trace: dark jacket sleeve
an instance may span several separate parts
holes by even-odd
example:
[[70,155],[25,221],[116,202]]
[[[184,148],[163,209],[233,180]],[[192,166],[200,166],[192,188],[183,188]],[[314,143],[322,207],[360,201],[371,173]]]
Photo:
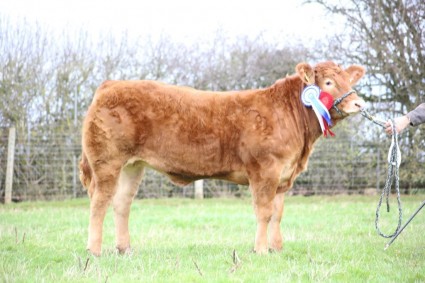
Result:
[[416,108],[412,111],[410,112],[406,115],[410,120],[411,121],[410,125],[412,126],[416,126],[420,124],[425,123],[425,103],[422,103]]

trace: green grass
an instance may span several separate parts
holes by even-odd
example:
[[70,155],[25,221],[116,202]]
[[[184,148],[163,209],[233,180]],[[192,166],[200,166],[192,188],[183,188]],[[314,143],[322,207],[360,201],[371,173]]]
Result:
[[[425,282],[425,211],[421,211],[417,216],[387,251],[382,250],[388,240],[377,236],[374,226],[374,217],[378,197],[352,196],[317,197],[296,197],[286,198],[285,215],[281,225],[285,240],[283,252],[260,256],[251,252],[255,233],[255,219],[249,199],[216,199],[200,200],[180,199],[138,200],[133,203],[130,226],[134,251],[132,255],[116,255],[114,248],[114,228],[111,210],[106,216],[104,228],[103,255],[99,258],[88,255],[85,249],[87,234],[89,204],[87,199],[58,202],[34,202],[0,206],[0,282],[7,282]],[[419,205],[424,196],[402,196],[405,221]],[[396,227],[396,209],[393,205],[391,216],[382,211],[383,229],[387,232]],[[240,260],[235,263],[232,256],[234,250]]]

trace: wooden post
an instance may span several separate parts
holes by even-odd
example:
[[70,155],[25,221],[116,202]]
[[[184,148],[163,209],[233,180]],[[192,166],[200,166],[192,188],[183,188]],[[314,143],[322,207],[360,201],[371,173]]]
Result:
[[14,159],[15,147],[16,131],[14,127],[9,128],[8,144],[7,163],[7,165],[5,183],[5,196],[4,203],[6,204],[11,203],[12,197],[12,190],[14,167]]
[[203,199],[204,196],[203,191],[203,180],[196,180],[194,184],[194,198],[197,199]]
[[73,198],[76,198],[77,196],[77,158],[75,154],[73,156],[73,186],[72,184],[73,190]]

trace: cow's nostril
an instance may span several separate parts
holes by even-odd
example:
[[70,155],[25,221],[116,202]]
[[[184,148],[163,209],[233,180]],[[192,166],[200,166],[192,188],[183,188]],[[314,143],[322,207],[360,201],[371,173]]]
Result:
[[354,105],[360,109],[363,109],[365,106],[365,102],[362,100],[357,100],[359,101],[355,101],[354,104]]

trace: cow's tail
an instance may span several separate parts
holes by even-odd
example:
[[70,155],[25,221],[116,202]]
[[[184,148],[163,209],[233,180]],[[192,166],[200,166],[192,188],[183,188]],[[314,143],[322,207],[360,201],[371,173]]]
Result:
[[89,189],[92,179],[92,173],[91,168],[89,164],[86,156],[84,150],[83,150],[79,166],[80,174],[79,172],[79,177],[82,184],[85,189]]

